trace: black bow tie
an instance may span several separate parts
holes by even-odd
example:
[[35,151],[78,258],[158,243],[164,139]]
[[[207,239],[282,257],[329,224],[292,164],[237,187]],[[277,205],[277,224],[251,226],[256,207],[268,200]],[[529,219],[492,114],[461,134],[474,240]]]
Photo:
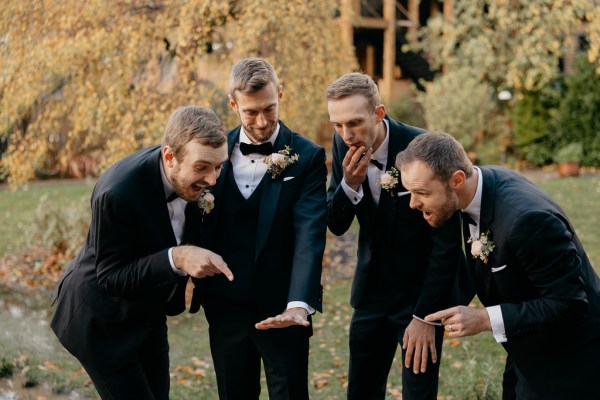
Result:
[[179,196],[176,192],[172,191],[174,192],[170,193],[166,200],[168,203],[171,202],[176,199],[180,197]]
[[372,159],[371,158],[370,163],[376,167],[380,170],[383,170],[384,166],[383,164],[378,161],[374,159]]
[[465,222],[470,225],[477,226],[477,224],[469,214],[461,211],[461,214],[463,222]]
[[273,153],[273,146],[271,142],[267,142],[259,144],[251,144],[240,142],[240,150],[243,155],[248,155],[254,153],[262,154],[266,156]]

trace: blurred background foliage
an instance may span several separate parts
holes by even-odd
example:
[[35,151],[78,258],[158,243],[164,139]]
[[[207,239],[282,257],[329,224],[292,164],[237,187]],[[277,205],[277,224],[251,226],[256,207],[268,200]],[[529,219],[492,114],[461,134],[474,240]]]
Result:
[[[231,64],[245,56],[266,57],[275,66],[285,90],[281,117],[296,130],[328,147],[331,137],[323,94],[326,85],[342,74],[359,68],[353,47],[343,45],[339,23],[339,0],[208,0],[162,1],[56,0],[8,0],[0,10],[0,180],[7,180],[13,187],[39,178],[97,176],[104,168],[130,152],[159,142],[168,115],[178,106],[193,104],[212,107],[221,117],[227,129],[237,125],[236,115],[228,109],[226,86]],[[596,0],[495,0],[454,0],[452,17],[434,16],[418,30],[418,40],[400,45],[398,52],[416,51],[428,61],[435,74],[432,82],[418,82],[411,95],[397,95],[385,101],[391,117],[432,130],[445,130],[457,137],[478,163],[502,163],[516,168],[524,165],[541,166],[555,161],[556,152],[572,141],[582,145],[581,164],[591,166],[600,166],[600,1]]]
[[326,85],[341,74],[355,68],[352,49],[342,48],[337,26],[331,22],[337,1],[267,0],[225,1],[221,0],[151,1],[64,0],[58,1],[10,0],[0,8],[0,133],[4,147],[0,166],[4,176],[11,184],[20,184],[37,177],[95,175],[112,162],[135,150],[159,142],[168,116],[178,106],[193,104],[212,107],[230,129],[238,123],[227,107],[227,80],[232,63],[247,56],[264,57],[274,64],[284,88],[283,118],[298,131],[315,139],[326,113],[322,98]]

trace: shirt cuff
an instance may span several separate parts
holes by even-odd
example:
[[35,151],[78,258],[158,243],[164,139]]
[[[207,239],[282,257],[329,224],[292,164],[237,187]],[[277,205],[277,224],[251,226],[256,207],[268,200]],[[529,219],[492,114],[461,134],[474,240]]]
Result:
[[492,330],[493,335],[497,343],[502,343],[507,342],[507,339],[500,304],[495,306],[487,307],[486,309],[491,322]]
[[292,301],[288,303],[287,308],[287,309],[294,308],[298,307],[303,308],[307,311],[309,315],[313,315],[316,311],[315,309],[306,303],[301,301]]
[[173,251],[173,247],[171,247],[170,249],[169,247],[168,254],[169,262],[173,271],[176,275],[182,276],[186,276],[189,275],[185,272],[181,270],[176,267],[174,262],[172,253]]
[[413,314],[412,316],[413,318],[418,320],[426,324],[436,326],[440,326],[444,325],[440,322],[433,322],[427,321]]
[[359,188],[358,192],[349,187],[344,178],[341,183],[342,189],[343,189],[345,193],[354,205],[357,205],[362,199],[364,194],[363,193],[362,184]]

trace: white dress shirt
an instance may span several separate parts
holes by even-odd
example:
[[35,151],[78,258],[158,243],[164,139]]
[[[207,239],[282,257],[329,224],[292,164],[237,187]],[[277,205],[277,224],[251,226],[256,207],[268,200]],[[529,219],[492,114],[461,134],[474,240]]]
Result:
[[[367,171],[367,177],[371,194],[375,204],[377,205],[379,201],[381,193],[381,187],[378,183],[379,179],[387,169],[387,163],[389,147],[389,126],[388,121],[384,119],[386,129],[385,134],[385,138],[377,150],[372,153],[371,159],[380,162],[383,166],[383,170],[378,169],[378,168],[370,162]],[[364,196],[362,185],[360,186],[358,192],[349,187],[344,178],[341,183],[343,190],[354,205],[358,205]]]
[[[462,210],[464,212],[468,214],[475,222],[478,226],[469,225],[470,235],[475,239],[479,239],[480,233],[480,221],[482,192],[482,171],[477,167],[474,168],[478,175],[478,182],[475,196],[469,205]],[[500,305],[492,306],[486,308],[492,327],[492,332],[495,339],[498,343],[506,342],[507,341],[504,323]]]
[[[240,191],[244,198],[248,199],[259,184],[267,171],[268,165],[263,162],[267,155],[255,153],[243,155],[240,150],[240,143],[256,144],[249,139],[243,128],[240,131],[240,141],[235,144],[231,156],[231,163],[234,173],[235,181]],[[274,145],[280,129],[280,124],[278,123],[274,132],[268,140],[262,143],[269,142]]]
[[[188,203],[183,199],[179,197],[170,202],[166,202],[172,227],[178,246],[181,242],[185,225],[185,209]],[[161,176],[165,193],[165,202],[168,197],[174,190],[171,184],[166,177],[164,170],[163,162],[161,157],[159,164],[160,166]],[[171,267],[176,274],[181,276],[185,276],[188,274],[176,267],[172,256],[173,248],[168,249],[169,260]]]

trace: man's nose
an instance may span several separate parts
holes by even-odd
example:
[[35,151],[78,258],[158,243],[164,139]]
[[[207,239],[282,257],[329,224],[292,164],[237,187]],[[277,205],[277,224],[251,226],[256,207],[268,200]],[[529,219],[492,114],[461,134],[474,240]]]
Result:
[[267,120],[263,113],[259,113],[256,120],[256,124],[257,126],[262,128],[267,126]]
[[410,194],[410,198],[409,207],[413,209],[417,209],[421,204],[416,198],[414,195]]
[[342,136],[345,141],[350,141],[353,137],[351,130],[352,129],[346,128],[348,127],[343,127],[342,130]]
[[204,179],[207,184],[211,186],[214,186],[219,175],[219,174],[216,169],[213,169],[205,175]]

